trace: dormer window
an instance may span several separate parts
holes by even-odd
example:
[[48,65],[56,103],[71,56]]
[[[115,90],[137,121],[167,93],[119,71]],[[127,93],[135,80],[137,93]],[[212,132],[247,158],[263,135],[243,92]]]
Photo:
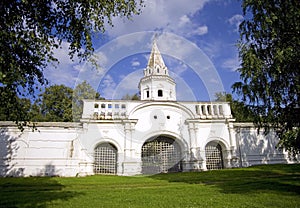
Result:
[[158,90],[158,97],[163,97],[163,91],[162,90]]

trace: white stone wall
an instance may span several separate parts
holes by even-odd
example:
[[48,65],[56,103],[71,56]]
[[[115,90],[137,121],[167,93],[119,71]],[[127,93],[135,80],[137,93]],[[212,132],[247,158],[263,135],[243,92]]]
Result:
[[38,130],[33,132],[31,129],[25,129],[23,133],[12,124],[14,123],[3,122],[1,123],[0,150],[0,175],[5,176],[52,176],[56,175],[63,176],[75,176],[80,173],[80,162],[85,161],[86,158],[78,142],[78,130],[81,131],[81,128],[79,124],[71,123],[41,123],[37,125]]
[[211,142],[222,145],[224,168],[241,167],[263,164],[297,162],[289,160],[286,153],[275,148],[278,140],[273,132],[266,136],[258,133],[252,124],[240,123],[234,123],[229,119],[204,120],[192,118],[190,112],[174,103],[151,105],[145,104],[132,108],[126,119],[114,120],[89,120],[82,123],[38,123],[38,132],[27,129],[22,133],[10,122],[1,122],[0,143],[0,176],[50,176],[54,175],[65,176],[81,176],[94,174],[93,166],[94,158],[94,150],[97,145],[103,142],[107,142],[112,144],[118,149],[117,174],[122,175],[133,175],[141,173],[141,149],[144,143],[149,139],[160,135],[164,135],[175,140],[180,145],[183,156],[184,171],[197,171],[206,170],[206,163],[205,146]]
[[266,135],[265,136],[262,129],[258,134],[257,130],[253,124],[249,123],[235,123],[234,126],[235,130],[236,150],[236,155],[239,161],[236,165],[238,167],[245,167],[254,165],[267,164],[286,163],[290,163],[297,162],[292,160],[288,157],[288,153],[280,149],[276,148],[276,146],[279,140],[273,131]]

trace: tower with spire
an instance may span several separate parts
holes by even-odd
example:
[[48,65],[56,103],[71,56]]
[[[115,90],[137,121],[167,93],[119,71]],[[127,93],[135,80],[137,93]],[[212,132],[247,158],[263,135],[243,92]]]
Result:
[[149,58],[147,66],[144,70],[144,77],[140,80],[139,87],[140,92],[141,96],[141,100],[166,101],[176,101],[176,83],[169,75],[168,69],[165,64],[158,48],[155,39],[152,46],[151,54]]

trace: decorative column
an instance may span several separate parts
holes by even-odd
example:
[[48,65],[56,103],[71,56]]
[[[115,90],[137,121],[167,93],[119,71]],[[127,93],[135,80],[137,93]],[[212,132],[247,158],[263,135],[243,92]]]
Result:
[[236,136],[235,138],[236,132],[234,128],[233,123],[234,122],[230,122],[234,120],[235,119],[227,119],[227,123],[229,134],[230,148],[231,149],[227,151],[227,165],[224,160],[226,168],[229,168],[238,166],[238,158],[236,154],[237,150],[236,141]]
[[137,158],[135,155],[135,149],[133,148],[132,139],[132,134],[135,129],[135,125],[137,122],[137,120],[125,120],[123,121],[124,131],[124,159],[122,163],[122,174],[125,175],[134,175],[139,173],[140,171],[140,158]]
[[188,123],[188,129],[190,140],[189,139],[190,147],[190,156],[189,161],[186,161],[189,163],[189,167],[190,171],[198,171],[202,169],[201,167],[202,161],[201,155],[200,152],[200,148],[198,144],[197,138],[197,134],[198,128],[196,127],[196,123],[193,121],[187,121]]

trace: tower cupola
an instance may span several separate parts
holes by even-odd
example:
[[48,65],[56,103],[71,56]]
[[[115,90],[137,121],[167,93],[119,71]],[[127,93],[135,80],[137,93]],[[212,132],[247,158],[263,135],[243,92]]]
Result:
[[144,70],[144,77],[140,80],[139,87],[141,95],[141,100],[147,100],[172,101],[176,101],[176,84],[172,78],[169,75],[168,69],[165,64],[155,41],[154,40],[152,47],[151,53],[148,62],[147,66]]

